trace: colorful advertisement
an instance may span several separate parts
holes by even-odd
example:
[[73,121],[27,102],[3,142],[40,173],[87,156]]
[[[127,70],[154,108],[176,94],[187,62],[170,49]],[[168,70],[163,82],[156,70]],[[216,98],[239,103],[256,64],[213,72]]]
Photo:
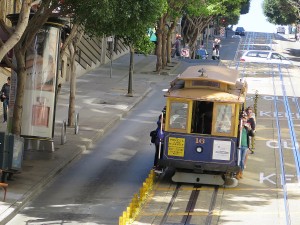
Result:
[[60,29],[55,27],[45,26],[39,32],[36,36],[31,46],[26,53],[26,74],[27,72],[24,94],[22,120],[21,135],[39,137],[52,138],[55,103],[55,95],[57,71],[60,34]]

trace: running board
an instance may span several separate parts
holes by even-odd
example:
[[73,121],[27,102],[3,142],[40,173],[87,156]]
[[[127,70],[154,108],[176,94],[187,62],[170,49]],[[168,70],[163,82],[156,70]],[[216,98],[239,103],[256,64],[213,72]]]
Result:
[[172,181],[176,182],[185,183],[195,183],[213,185],[224,185],[225,182],[221,175],[203,174],[191,173],[179,172],[175,172],[175,173],[172,178]]

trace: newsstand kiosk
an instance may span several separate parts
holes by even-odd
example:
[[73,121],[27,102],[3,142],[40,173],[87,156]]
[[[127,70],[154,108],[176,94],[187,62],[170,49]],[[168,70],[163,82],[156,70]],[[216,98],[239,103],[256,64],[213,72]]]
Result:
[[[0,167],[3,171],[2,176],[2,182],[6,179],[7,174],[12,174],[21,170],[23,156],[29,155],[34,152],[36,156],[43,154],[43,152],[54,152],[54,144],[53,140],[54,134],[57,81],[61,29],[64,25],[65,21],[57,17],[53,16],[46,22],[36,35],[33,42],[26,52],[26,78],[24,94],[21,133],[21,137],[11,134],[9,126],[13,118],[13,111],[17,87],[17,74],[13,71],[11,75],[11,83],[9,103],[8,122],[8,128],[6,133],[0,133]],[[12,24],[16,25],[18,20],[19,14],[11,14],[6,17],[11,20]],[[29,16],[32,18],[33,14]]]

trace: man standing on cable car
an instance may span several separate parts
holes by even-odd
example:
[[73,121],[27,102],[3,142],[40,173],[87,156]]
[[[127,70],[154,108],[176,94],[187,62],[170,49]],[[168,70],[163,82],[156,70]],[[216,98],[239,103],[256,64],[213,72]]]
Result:
[[239,162],[241,169],[237,174],[236,177],[237,179],[241,179],[243,175],[243,171],[245,167],[245,161],[247,152],[249,148],[249,134],[248,136],[249,131],[251,128],[249,124],[247,122],[247,115],[245,114],[243,114],[242,121],[241,130],[240,135],[241,133],[240,144],[240,152],[241,150],[240,158],[240,162]]

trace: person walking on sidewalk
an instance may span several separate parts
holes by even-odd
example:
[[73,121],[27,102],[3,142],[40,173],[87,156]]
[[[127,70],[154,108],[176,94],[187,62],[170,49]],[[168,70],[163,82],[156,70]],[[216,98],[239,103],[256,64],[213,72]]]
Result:
[[175,40],[174,46],[175,50],[172,56],[174,58],[175,56],[180,57],[181,53],[180,55],[181,48],[180,50],[180,46],[181,42],[180,44],[181,36],[182,35],[177,35],[176,38],[176,42]]
[[220,44],[221,40],[217,38],[216,38],[213,43],[213,47],[217,50],[216,51],[217,56],[219,56]]
[[3,123],[6,123],[7,121],[7,113],[9,100],[10,86],[10,76],[9,78],[8,76],[7,81],[2,87],[1,92],[1,100],[3,103]]

